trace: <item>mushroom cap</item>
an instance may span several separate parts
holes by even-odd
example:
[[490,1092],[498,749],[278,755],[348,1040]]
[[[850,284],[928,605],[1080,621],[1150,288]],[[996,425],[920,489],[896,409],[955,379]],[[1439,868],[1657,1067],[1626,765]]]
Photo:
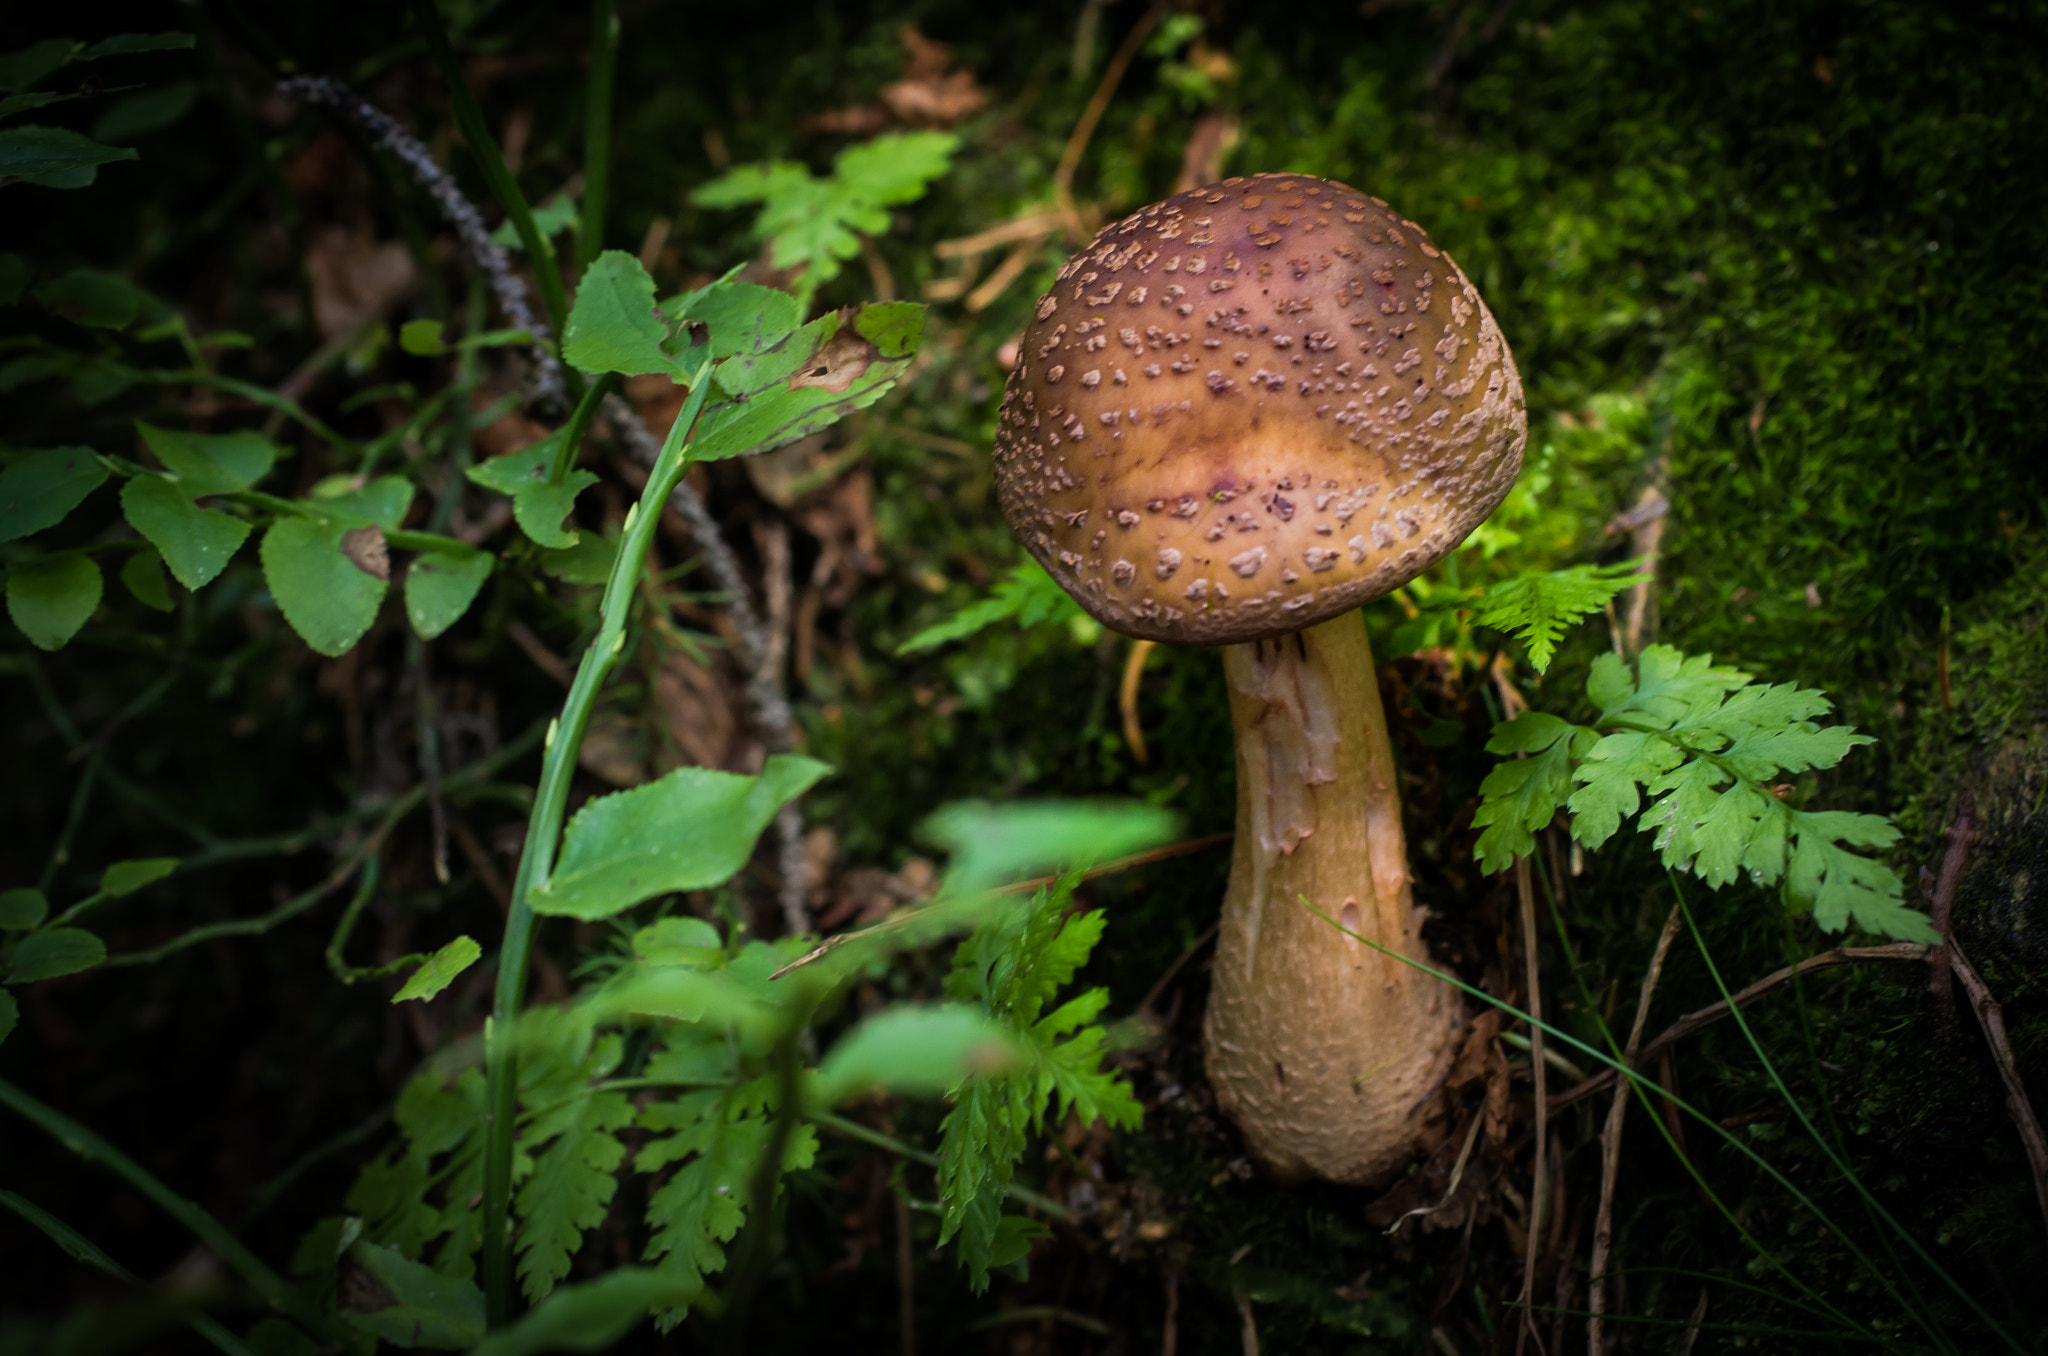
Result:
[[1005,390],[994,445],[996,488],[1013,531],[1047,570],[1100,622],[1127,635],[1180,644],[1235,644],[1298,630],[1389,593],[1457,547],[1506,495],[1522,465],[1527,416],[1515,363],[1489,311],[1451,258],[1383,202],[1338,183],[1299,175],[1254,175],[1184,192],[1108,226],[1067,262],[1037,306]]

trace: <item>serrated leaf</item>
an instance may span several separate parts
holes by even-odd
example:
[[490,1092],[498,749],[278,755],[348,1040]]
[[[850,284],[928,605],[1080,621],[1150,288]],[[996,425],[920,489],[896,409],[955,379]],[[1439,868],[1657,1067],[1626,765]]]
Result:
[[430,1000],[442,992],[465,970],[481,958],[482,948],[475,939],[465,935],[456,938],[427,957],[392,998],[392,1004],[415,999]]
[[1657,734],[1635,731],[1624,731],[1599,738],[1587,751],[1583,761],[1573,774],[1579,785],[1567,802],[1574,819],[1573,836],[1586,847],[1598,848],[1616,832],[1622,819],[1634,816],[1642,803],[1637,784],[1654,779],[1684,761],[1685,752]]
[[819,1063],[812,1091],[819,1105],[830,1107],[875,1090],[910,1096],[931,1097],[944,1093],[969,1075],[999,1073],[1019,1063],[1020,1055],[1004,1030],[987,1019],[980,1011],[961,1004],[929,1007],[897,1007],[868,1018],[838,1040]]
[[266,476],[284,452],[280,447],[251,429],[222,434],[203,434],[163,429],[138,420],[136,426],[146,443],[188,498],[235,493],[250,489]]
[[756,778],[695,767],[683,767],[648,785],[592,799],[568,822],[559,861],[547,884],[528,895],[536,912],[592,919],[609,917],[655,895],[721,884],[745,865],[761,832],[784,803],[800,794],[831,769],[824,764],[799,756],[775,755]]
[[472,465],[465,475],[474,483],[510,496],[531,484],[546,482],[564,435],[563,430],[558,430],[524,448]]
[[389,1248],[358,1240],[349,1250],[349,1257],[376,1279],[396,1302],[392,1305],[369,1313],[344,1308],[341,1316],[349,1325],[401,1347],[467,1351],[485,1334],[485,1311],[482,1291],[470,1280],[446,1276]]
[[1496,765],[1481,784],[1481,803],[1474,814],[1474,824],[1484,828],[1474,850],[1484,872],[1498,872],[1533,850],[1532,831],[1548,823],[1566,801],[1570,787],[1572,739],[1560,739],[1542,752],[1529,757],[1506,760]]
[[48,915],[47,899],[41,890],[30,887],[22,887],[0,892],[0,931],[27,931],[40,925]]
[[161,612],[169,612],[175,606],[169,590],[160,553],[151,547],[145,547],[131,553],[122,566],[120,579],[132,596],[149,608]]
[[831,426],[847,415],[882,398],[910,366],[909,360],[882,361],[871,343],[858,339],[835,348],[836,338],[821,349],[811,365],[790,378],[790,384],[773,387],[747,400],[723,403],[706,410],[692,436],[689,455],[693,461],[725,459],[772,449]]
[[592,1093],[578,1100],[569,1114],[560,1118],[560,1129],[546,1149],[537,1155],[533,1172],[519,1192],[515,1203],[521,1220],[517,1243],[522,1286],[529,1301],[540,1300],[566,1272],[585,1231],[603,1222],[608,1205],[618,1185],[614,1173],[626,1157],[624,1146],[613,1132],[634,1120],[634,1109],[625,1094],[618,1092]]
[[107,478],[108,471],[89,447],[67,446],[36,451],[0,471],[0,542],[16,540],[58,524]]
[[112,863],[103,872],[100,884],[101,891],[111,897],[124,897],[170,875],[179,866],[179,859],[166,857],[128,860]]
[[1084,614],[1078,603],[1033,559],[1012,567],[993,587],[989,595],[965,607],[946,620],[925,628],[897,648],[897,656],[935,647],[975,633],[1001,621],[1015,617],[1021,627],[1065,623]]
[[1547,749],[1579,728],[1560,718],[1547,713],[1530,711],[1495,726],[1486,745],[1487,751],[1496,753],[1537,752]]
[[1524,643],[1532,666],[1540,673],[1546,671],[1563,632],[1587,615],[1601,610],[1612,598],[1638,581],[1637,562],[1611,566],[1580,565],[1546,573],[1517,576],[1495,585],[1473,605],[1476,623],[1513,634]]
[[635,257],[617,249],[601,253],[584,273],[566,325],[562,357],[573,366],[588,374],[616,372],[626,375],[660,374],[679,379],[680,367],[661,347],[669,331],[655,303],[654,281]]
[[127,521],[155,547],[176,579],[188,589],[200,589],[220,575],[252,530],[250,524],[223,511],[198,506],[181,487],[153,474],[131,478],[121,489],[121,502]]
[[356,565],[344,550],[344,539],[351,529],[343,522],[288,516],[278,518],[265,533],[260,552],[267,583],[287,622],[318,653],[332,657],[348,652],[374,622],[387,582]]
[[14,944],[5,983],[20,984],[78,973],[102,964],[107,955],[104,943],[96,935],[79,928],[55,928],[30,934]]
[[99,567],[91,558],[82,555],[68,554],[12,564],[7,571],[6,599],[9,615],[20,630],[38,648],[48,651],[60,650],[87,621],[100,602],[104,585]]
[[404,599],[409,621],[420,638],[431,640],[442,634],[468,611],[496,563],[489,553],[479,552],[468,556],[453,556],[436,553],[420,553],[407,567],[404,583]]
[[140,158],[134,149],[104,145],[69,129],[29,125],[0,130],[0,176],[12,176],[44,187],[71,189],[87,187],[94,183],[99,165]]

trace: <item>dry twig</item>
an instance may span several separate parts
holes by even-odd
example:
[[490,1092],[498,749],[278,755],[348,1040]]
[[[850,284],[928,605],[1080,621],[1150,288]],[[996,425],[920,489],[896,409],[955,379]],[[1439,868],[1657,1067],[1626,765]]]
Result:
[[1088,235],[1072,197],[1072,182],[1082,156],[1125,73],[1144,41],[1169,12],[1166,4],[1156,2],[1134,23],[1108,64],[1094,94],[1074,129],[1055,171],[1054,180],[1057,206],[1068,231],[1077,242]]
[[[1617,1087],[1602,1134],[1602,1173],[1589,1274],[1588,1356],[1605,1356],[1603,1315],[1606,1301],[1606,1266],[1611,1249],[1613,1199],[1618,1167],[1620,1142],[1628,1101],[1629,1086],[1625,1083]],[[1639,1001],[1623,1060],[1632,1066],[1637,1056],[1655,987],[1682,920],[1681,909],[1674,903],[1658,941],[1640,991]]]
[[[1974,825],[1974,799],[1970,789],[1964,788],[1958,797],[1955,819],[1946,832],[1947,847],[1938,878],[1929,889],[1928,873],[1922,868],[1920,886],[1930,900],[1930,922],[1946,944],[1950,936],[1950,921],[1954,897],[1971,849],[1979,837]],[[1933,949],[1929,954],[1930,977],[1928,988],[1940,1017],[1945,1023],[1953,1019],[1953,968],[1945,962],[1943,949]]]
[[1954,975],[1960,980],[1983,1030],[2006,1090],[2008,1108],[2023,1141],[2043,1222],[2048,1225],[2048,1142],[2024,1088],[2006,1032],[2002,1009],[1953,939],[1946,945]]
[[[1535,1092],[1534,1164],[1525,1251],[1525,1272],[1519,1302],[1521,1318],[1516,1337],[1517,1356],[1523,1351],[1526,1337],[1535,1334],[1533,1300],[1538,1245],[1547,1188],[1547,1081],[1534,898],[1529,859],[1526,855],[1517,859],[1516,869],[1525,956],[1526,999],[1530,1015],[1531,1073]],[[1543,1340],[1538,1335],[1537,1344],[1541,1349]]]

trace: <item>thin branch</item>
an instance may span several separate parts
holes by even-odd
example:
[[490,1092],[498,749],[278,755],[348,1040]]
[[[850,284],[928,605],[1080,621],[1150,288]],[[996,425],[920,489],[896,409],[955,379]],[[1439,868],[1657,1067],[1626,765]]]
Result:
[[1961,982],[1983,1029],[2007,1093],[2008,1107],[2024,1145],[2041,1214],[2048,1225],[2048,1142],[2022,1083],[2006,1031],[2001,1008],[1958,945],[1951,939],[1947,946],[1953,973]]
[[1072,182],[1082,156],[1128,67],[1144,41],[1169,12],[1164,3],[1155,3],[1138,18],[1111,59],[1091,99],[1074,129],[1055,171],[1054,182],[1058,208],[1069,232],[1077,239],[1086,235],[1072,197]]
[[[513,270],[507,252],[493,241],[478,209],[465,197],[451,174],[438,165],[425,145],[344,83],[327,77],[296,76],[279,83],[279,93],[326,109],[355,123],[370,135],[374,143],[402,161],[414,179],[433,199],[462,242],[465,252],[484,274],[509,325],[544,341],[553,335],[546,322],[535,313],[526,284]],[[536,396],[550,404],[567,404],[563,370],[557,357],[542,343],[531,350],[537,373]],[[547,259],[534,259],[536,269],[551,266]]]
[[[1589,1272],[1588,1356],[1605,1356],[1603,1315],[1606,1301],[1606,1267],[1612,1241],[1612,1207],[1618,1169],[1620,1143],[1630,1088],[1626,1085],[1617,1087],[1602,1134],[1602,1176]],[[1681,909],[1674,905],[1662,930],[1643,983],[1623,1061],[1634,1067],[1657,981],[1682,921]]]
[[[1947,847],[1938,878],[1929,894],[1931,924],[1945,941],[1950,938],[1950,920],[1954,898],[1971,849],[1979,837],[1974,824],[1974,799],[1970,789],[1964,788],[1958,797],[1955,819],[1946,832]],[[1930,979],[1928,987],[1938,1014],[1945,1023],[1953,1019],[1952,966],[1945,964],[1941,949],[1929,952]],[[1922,887],[1926,892],[1927,882],[1923,868]]]
[[[1516,869],[1525,956],[1525,981],[1531,1020],[1530,1031],[1532,1074],[1535,1093],[1534,1166],[1525,1249],[1525,1272],[1518,1302],[1521,1318],[1517,1328],[1515,1351],[1521,1356],[1526,1338],[1535,1333],[1533,1301],[1538,1246],[1548,1184],[1547,1141],[1547,1082],[1540,988],[1540,969],[1530,862],[1526,856],[1517,859]],[[1536,1346],[1544,1346],[1539,1334]],[[1643,1002],[1649,1001],[1647,987]]]

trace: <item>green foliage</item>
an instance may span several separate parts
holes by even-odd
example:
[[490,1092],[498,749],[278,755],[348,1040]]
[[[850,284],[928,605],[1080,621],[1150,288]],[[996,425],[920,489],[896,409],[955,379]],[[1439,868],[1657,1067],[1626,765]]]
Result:
[[466,556],[423,554],[415,558],[407,568],[404,583],[404,597],[408,618],[416,633],[424,640],[434,640],[465,614],[492,572],[495,561],[489,553],[479,552]]
[[47,449],[27,455],[0,471],[0,542],[15,540],[59,523],[109,476],[90,448],[72,446]]
[[342,520],[289,516],[277,518],[264,535],[260,551],[266,580],[285,618],[318,654],[337,656],[352,648],[374,621],[386,590],[386,580],[363,564],[368,547],[370,529],[354,527]]
[[656,303],[654,280],[632,255],[614,250],[602,253],[586,271],[570,313],[562,347],[565,360],[586,373],[661,374],[680,380],[681,369],[663,347],[670,334]]
[[585,1283],[560,1287],[518,1320],[486,1337],[475,1349],[476,1356],[524,1356],[553,1351],[595,1352],[607,1350],[656,1308],[680,1308],[693,1300],[695,1289],[680,1284],[673,1276],[651,1268],[621,1267]]
[[1905,941],[1939,940],[1924,916],[1904,906],[1902,882],[1889,866],[1846,849],[1891,847],[1898,831],[1879,815],[1793,809],[1772,782],[1778,776],[1834,767],[1854,747],[1876,742],[1846,726],[1820,726],[1812,720],[1833,708],[1817,690],[1755,683],[1749,674],[1659,644],[1646,649],[1635,667],[1610,653],[1594,663],[1585,690],[1599,713],[1591,725],[1575,725],[1551,714],[1530,712],[1497,726],[1488,750],[1526,756],[1497,765],[1482,784],[1477,854],[1484,869],[1497,872],[1534,849],[1533,832],[1568,807],[1574,839],[1595,850],[1640,811],[1639,829],[1652,833],[1666,868],[1693,872],[1715,889],[1746,877],[1757,886],[1780,885],[1788,908],[1813,914],[1821,928],[1834,933],[1849,924]]
[[55,926],[34,932],[14,944],[9,955],[5,983],[22,984],[76,973],[101,965],[107,956],[106,947],[99,937],[83,929]]
[[759,777],[741,776],[698,767],[683,767],[650,784],[592,799],[568,822],[561,855],[545,885],[530,894],[535,912],[595,920],[609,917],[658,894],[718,885],[745,864],[759,835],[783,805],[830,771],[822,762],[792,755],[771,756]]
[[943,1124],[940,1178],[942,1211],[941,1244],[957,1236],[957,1253],[977,1293],[987,1288],[989,1271],[1019,1261],[1029,1247],[1029,1231],[1005,1220],[1000,1207],[1031,1133],[1041,1134],[1073,1113],[1086,1125],[1101,1119],[1122,1130],[1136,1128],[1142,1113],[1127,1084],[1101,1067],[1105,1033],[1095,1022],[1109,999],[1106,988],[1089,989],[1046,1014],[1045,1007],[1086,961],[1102,935],[1102,913],[1069,915],[1075,879],[1069,876],[1056,889],[1041,889],[1028,904],[994,911],[957,949],[945,992],[956,1001],[975,1004],[1026,1051],[1026,1063],[1014,1071],[988,1073],[967,1081]]
[[29,931],[39,926],[48,914],[48,902],[42,891],[31,888],[15,888],[0,893],[0,931]]
[[860,235],[880,235],[890,226],[888,208],[920,198],[930,183],[947,171],[959,138],[945,132],[910,132],[885,135],[840,151],[829,176],[816,176],[800,164],[783,160],[739,167],[696,189],[691,198],[699,206],[725,209],[759,203],[753,234],[770,243],[770,260],[777,269],[799,270],[799,283],[806,296],[839,274],[843,263],[860,252]]
[[396,1251],[358,1240],[349,1251],[349,1257],[390,1294],[395,1303],[369,1312],[344,1311],[344,1320],[353,1327],[400,1347],[466,1351],[475,1345],[484,1334],[483,1296],[475,1284],[465,1279],[446,1277]]
[[1431,592],[1424,597],[1417,613],[1400,628],[1392,642],[1395,653],[1411,653],[1427,647],[1448,644],[1461,627],[1482,626],[1507,634],[1522,642],[1531,665],[1539,674],[1547,672],[1563,633],[1586,616],[1602,610],[1612,598],[1632,586],[1640,578],[1636,561],[1606,566],[1582,564],[1561,569],[1513,574],[1482,590]]
[[1014,618],[1019,627],[1028,628],[1046,624],[1072,624],[1087,617],[1079,605],[1034,559],[1013,566],[991,589],[988,595],[941,622],[922,629],[897,648],[898,655],[918,652],[971,636],[997,623]]
[[415,971],[392,997],[393,1003],[415,999],[428,1000],[442,992],[465,970],[482,957],[482,947],[476,940],[465,935],[457,938],[425,958]]
[[7,570],[6,597],[8,611],[16,626],[41,650],[61,649],[82,627],[100,603],[104,586],[100,568],[91,558],[77,554],[64,554],[16,564]]

